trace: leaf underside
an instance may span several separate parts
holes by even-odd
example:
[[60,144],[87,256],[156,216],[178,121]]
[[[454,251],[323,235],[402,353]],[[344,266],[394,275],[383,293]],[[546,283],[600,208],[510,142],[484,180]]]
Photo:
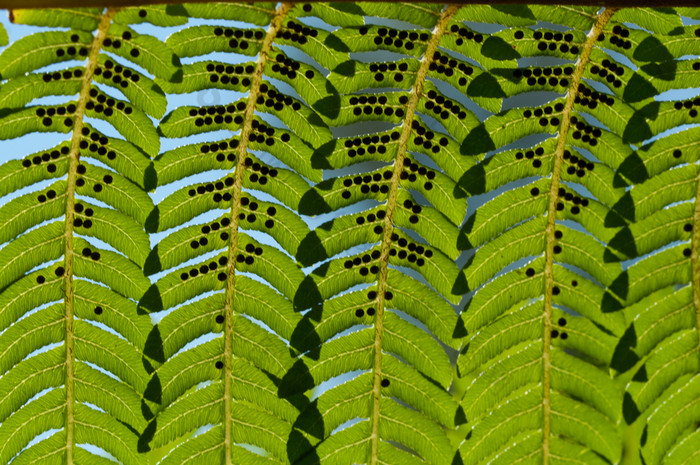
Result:
[[0,139],[53,140],[35,153],[8,153],[0,170],[0,463],[93,464],[449,464],[700,465],[700,182],[699,9],[530,5],[455,5],[374,2],[302,3],[254,2],[11,11],[13,23],[36,27],[18,40],[0,31]]

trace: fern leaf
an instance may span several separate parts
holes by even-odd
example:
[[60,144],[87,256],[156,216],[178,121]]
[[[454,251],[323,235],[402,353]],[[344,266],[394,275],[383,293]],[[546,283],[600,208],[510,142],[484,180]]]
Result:
[[179,26],[187,23],[187,14],[185,10],[180,8],[175,8],[164,5],[139,5],[141,6],[123,8],[118,11],[114,18],[114,22],[119,24],[130,25],[148,23],[157,26],[167,27],[170,26]]
[[342,27],[347,26],[360,26],[364,24],[364,20],[361,9],[356,5],[340,3],[315,3],[311,4],[307,3],[296,7],[294,13],[297,17],[314,16],[319,18],[328,24]]
[[[627,330],[615,349],[614,366],[626,388],[624,410],[627,424],[638,423],[641,434],[638,438],[642,456],[648,464],[692,462],[693,456],[686,445],[694,436],[698,413],[694,405],[694,384],[699,369],[698,354],[697,212],[698,184],[695,166],[695,127],[663,135],[640,147],[621,166],[619,171],[626,181],[636,183],[617,203],[615,210],[635,223],[620,230],[607,246],[614,260],[635,260],[611,285],[610,290],[624,300]],[[618,34],[625,33],[638,44],[633,54],[635,59],[649,63],[640,68],[637,74],[648,73],[654,77],[639,103],[639,123],[647,125],[649,135],[658,134],[666,128],[678,126],[692,117],[692,102],[686,107],[684,102],[649,103],[665,86],[659,83],[659,77],[664,76],[669,79],[668,89],[677,87],[675,73],[684,73],[690,63],[682,59],[686,43],[693,40],[694,30],[686,27],[674,27],[666,42],[647,33],[637,34],[618,26]],[[663,30],[671,28],[660,11],[639,19]],[[669,416],[666,408],[677,408],[678,415]],[[666,68],[665,75],[659,71],[662,66]]]
[[[20,190],[28,192],[3,205],[0,215],[3,219],[0,278],[0,347],[2,351],[0,413],[5,442],[0,453],[2,462],[30,463],[42,459],[62,463],[100,463],[102,459],[77,445],[87,444],[101,449],[126,464],[141,464],[137,451],[138,436],[147,424],[141,400],[149,379],[141,355],[152,325],[147,315],[138,315],[134,303],[147,291],[149,283],[141,270],[151,247],[143,225],[154,205],[144,190],[152,185],[148,153],[158,153],[159,141],[153,125],[142,109],[156,115],[164,113],[165,95],[146,77],[99,54],[105,47],[116,10],[16,10],[15,20],[27,24],[73,28],[67,31],[38,32],[12,44],[0,56],[0,67],[8,85],[3,87],[2,138],[47,131],[70,134],[69,139],[52,148],[1,165],[0,191],[3,195]],[[129,140],[105,136],[84,122],[85,116],[103,119]],[[151,40],[129,40],[125,26],[120,26],[121,39],[134,51],[144,44],[155,53],[167,49]],[[77,101],[54,105],[24,106],[36,98],[80,94]],[[48,72],[30,73],[38,68],[74,59],[87,60],[80,66]],[[95,81],[121,90],[128,100],[118,100],[93,85]],[[95,237],[118,251],[102,250],[87,238]],[[81,155],[99,160],[101,166],[81,160]],[[149,68],[147,61],[136,60],[136,64]],[[37,183],[58,178],[51,185]],[[129,52],[130,62],[140,54]],[[91,198],[110,208],[94,205]]]
[[428,28],[434,27],[438,22],[441,15],[442,5],[436,4],[406,3],[396,3],[392,5],[372,2],[358,2],[357,4],[366,16],[377,16],[385,18],[395,19]]
[[[368,2],[347,3],[203,3],[105,8],[11,9],[10,21],[33,29],[0,52],[0,139],[51,137],[50,147],[0,165],[0,323],[0,463],[25,464],[296,464],[589,464],[700,465],[700,264],[698,129],[698,8],[644,8],[565,5],[455,5]],[[154,27],[174,27],[164,42],[146,33]],[[149,191],[168,191],[155,206]],[[200,105],[204,93],[215,96],[213,105]],[[168,108],[171,93],[185,102]],[[0,24],[0,46],[10,41]]]
[[[621,268],[606,247],[626,222],[613,208],[626,194],[615,173],[633,153],[624,136],[636,109],[623,103],[622,93],[614,97],[598,92],[594,95],[587,80],[595,74],[605,53],[596,47],[597,39],[617,10],[562,6],[547,9],[548,21],[558,26],[555,30],[522,28],[528,19],[543,14],[544,8],[532,5],[494,13],[509,27],[485,39],[480,53],[469,54],[486,68],[465,90],[491,103],[484,109],[500,108],[501,98],[538,90],[567,94],[536,108],[512,108],[486,118],[462,143],[460,153],[482,159],[458,183],[471,195],[491,194],[463,226],[466,248],[474,250],[463,270],[468,289],[474,293],[463,309],[457,329],[465,336],[457,363],[460,377],[457,390],[464,393],[460,403],[466,423],[460,427],[459,452],[464,463],[554,463],[590,457],[584,463],[619,462],[622,442],[618,430],[623,392],[605,367],[613,363],[610,351],[625,331],[624,300],[606,290],[619,279]],[[530,67],[494,65],[489,60],[549,56],[578,62]],[[588,114],[610,123],[606,130],[590,125]],[[525,138],[537,134],[540,142],[531,147]],[[473,7],[485,15],[484,7]],[[621,68],[621,76],[632,72]]]
[[216,3],[208,5],[195,4],[188,4],[184,6],[187,13],[190,17],[197,18],[227,20],[236,20],[261,26],[270,24],[276,12],[276,4],[272,2],[256,2],[254,5],[245,3],[237,4],[233,8],[230,4]]
[[102,10],[95,8],[79,8],[73,9],[58,8],[54,9],[16,9],[12,10],[12,21],[18,24],[24,24],[37,26],[54,27],[63,27],[72,28],[85,31],[94,31],[99,25],[102,14]]
[[[395,129],[332,141],[314,153],[321,167],[342,168],[373,159],[383,164],[359,165],[353,170],[360,173],[332,178],[318,184],[302,199],[305,213],[335,212],[370,198],[382,204],[322,224],[301,244],[299,258],[307,265],[331,258],[311,272],[299,289],[294,304],[299,309],[311,308],[291,343],[306,355],[288,374],[294,392],[317,388],[332,379],[359,370],[365,373],[322,393],[300,417],[297,427],[311,439],[312,448],[297,447],[299,463],[342,463],[349,461],[364,463],[411,463],[417,456],[427,463],[447,463],[453,452],[443,429],[454,427],[456,403],[446,390],[451,381],[445,374],[450,361],[439,345],[458,346],[454,338],[455,313],[450,303],[457,304],[461,300],[460,273],[453,260],[458,258],[464,237],[458,227],[466,211],[466,195],[456,182],[476,161],[459,155],[460,138],[479,123],[477,118],[458,102],[447,97],[426,78],[437,76],[438,46],[457,7],[444,8],[434,5],[400,4],[389,10],[386,4],[359,3],[365,14],[388,16],[423,26],[436,26],[432,32],[425,29],[397,30],[385,27],[349,26],[333,32],[353,52],[375,50],[381,39],[381,48],[422,59],[404,58],[388,63],[348,61],[334,68],[328,79],[341,94],[336,108],[329,101],[325,108],[336,115],[329,123],[336,127],[362,121],[402,124]],[[437,115],[447,133],[422,121],[416,111]],[[369,88],[397,88],[398,92],[359,93]],[[338,427],[355,418],[359,423],[335,432]],[[430,204],[418,199],[409,189],[423,194]],[[365,328],[353,332],[352,327],[359,324]]]
[[[330,58],[344,60],[343,55],[328,49],[327,32],[295,25],[297,21],[292,4],[256,4],[246,5],[186,5],[187,12],[194,17],[240,20],[269,28],[236,28],[214,25],[187,27],[172,35],[167,42],[181,57],[198,57],[216,51],[258,57],[252,62],[195,61],[183,67],[183,81],[164,78],[157,81],[169,93],[187,93],[209,89],[223,89],[247,92],[247,96],[229,104],[204,107],[181,106],[164,117],[158,131],[166,137],[182,137],[224,129],[241,132],[231,138],[178,147],[159,156],[154,163],[159,186],[205,171],[222,169],[234,172],[213,182],[183,187],[161,201],[149,221],[149,230],[158,231],[181,227],[162,239],[151,252],[145,264],[146,273],[166,272],[148,291],[140,303],[148,311],[169,311],[150,334],[147,354],[158,366],[146,391],[157,412],[151,426],[154,432],[150,446],[170,451],[162,463],[189,463],[187,452],[205,445],[212,455],[229,463],[287,463],[293,460],[286,450],[300,406],[276,394],[295,359],[287,346],[301,317],[291,304],[305,275],[293,258],[310,229],[296,212],[309,188],[308,181],[321,181],[321,174],[310,162],[317,147],[333,139],[329,128],[315,110],[315,104],[333,96],[333,89],[317,67],[295,61],[275,45],[290,45],[309,54],[323,65]],[[182,224],[204,213],[225,208],[226,214],[213,221],[181,228]],[[301,99],[283,92],[265,78],[277,79],[289,83]],[[250,229],[270,236],[284,251],[264,244]],[[236,444],[249,444],[265,451],[265,457],[253,454]],[[187,344],[207,334],[210,340],[190,349]],[[192,436],[199,427],[217,425],[202,436]],[[203,300],[188,301],[210,290],[215,294]],[[268,114],[284,125],[272,124],[262,114]],[[266,197],[251,194],[248,189],[262,191]],[[254,280],[240,274],[254,274]]]

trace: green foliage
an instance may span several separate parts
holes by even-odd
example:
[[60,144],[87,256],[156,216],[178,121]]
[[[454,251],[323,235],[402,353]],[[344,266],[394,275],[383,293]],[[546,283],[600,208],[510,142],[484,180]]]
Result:
[[[12,11],[12,22],[43,28],[11,43],[0,53],[0,139],[29,139],[48,132],[54,146],[27,155],[11,153],[0,171],[0,463],[245,464],[511,464],[674,465],[700,463],[700,197],[698,112],[700,13],[697,8],[611,8],[531,5],[505,6],[367,2],[297,4],[268,2]],[[0,46],[10,41],[0,28]]]

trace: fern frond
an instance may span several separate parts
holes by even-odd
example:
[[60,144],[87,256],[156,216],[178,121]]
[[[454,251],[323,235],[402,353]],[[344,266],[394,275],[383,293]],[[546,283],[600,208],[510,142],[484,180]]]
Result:
[[[101,449],[126,464],[143,463],[137,453],[138,436],[147,425],[141,400],[149,379],[141,356],[152,325],[147,315],[138,315],[135,303],[147,290],[149,283],[141,270],[151,247],[143,225],[154,205],[145,190],[153,186],[151,162],[146,153],[157,153],[160,141],[146,112],[158,116],[165,111],[164,93],[146,76],[99,53],[107,47],[120,51],[129,60],[163,77],[169,71],[163,62],[154,61],[159,54],[168,56],[171,77],[176,63],[164,44],[128,31],[128,27],[113,25],[116,10],[14,10],[15,21],[26,24],[67,27],[68,31],[38,32],[12,44],[0,56],[2,78],[8,80],[2,89],[2,138],[10,138],[45,131],[71,134],[69,139],[52,148],[1,165],[0,190],[3,196],[21,189],[28,192],[5,203],[0,210],[3,219],[0,278],[0,348],[2,352],[0,400],[0,420],[4,442],[0,456],[2,463],[32,463],[38,459],[61,463],[99,463],[102,459],[76,445],[85,443]],[[102,119],[127,138],[107,137],[83,120],[88,116]],[[79,94],[78,100],[56,105],[25,106],[39,97]],[[83,65],[49,72],[33,72],[40,68],[75,59],[86,60]],[[122,101],[95,87],[94,82],[119,90],[128,100]],[[89,236],[113,247],[116,253],[90,243]],[[41,438],[49,430],[58,430],[52,436]],[[36,183],[59,178],[50,185]],[[86,163],[88,157],[102,163]]]
[[[187,13],[196,18],[231,18],[269,28],[235,28],[223,25],[189,26],[170,36],[167,43],[182,57],[198,57],[216,51],[257,57],[255,61],[196,61],[183,67],[183,80],[157,80],[168,93],[188,93],[209,89],[225,89],[248,93],[244,98],[227,104],[202,107],[181,106],[168,114],[160,123],[159,132],[166,137],[183,137],[223,129],[241,132],[228,139],[181,146],[160,155],[155,163],[159,186],[205,171],[222,169],[233,172],[215,181],[181,188],[160,202],[149,222],[149,230],[160,231],[180,227],[157,244],[146,261],[146,273],[167,271],[146,294],[140,304],[150,311],[169,311],[153,330],[147,354],[160,365],[153,377],[146,396],[157,404],[151,446],[170,450],[163,463],[189,463],[185,452],[206,443],[208,449],[227,464],[241,461],[287,463],[293,460],[286,450],[301,403],[277,396],[282,379],[294,364],[294,355],[287,346],[301,318],[291,304],[305,276],[294,259],[310,229],[296,212],[309,188],[309,181],[321,181],[321,173],[310,163],[315,149],[333,139],[330,130],[314,108],[334,98],[334,91],[318,67],[294,60],[280,46],[293,46],[325,66],[347,59],[347,55],[329,48],[328,32],[299,23],[295,13],[307,14],[301,6],[258,3],[249,5],[186,5]],[[204,213],[224,209],[222,218],[181,228],[182,224]],[[286,94],[266,77],[288,83],[301,98]],[[239,444],[252,445],[265,451],[266,459],[247,452]],[[187,350],[188,343],[213,333],[212,340]],[[217,425],[202,436],[191,434],[204,425]],[[267,245],[260,232],[272,238],[283,250]],[[210,298],[187,302],[208,291],[215,291]],[[264,113],[285,125],[270,124]],[[254,281],[241,273],[255,275]]]
[[[459,154],[460,143],[470,129],[478,125],[478,119],[457,100],[449,98],[427,78],[437,77],[438,47],[457,8],[432,5],[359,3],[365,14],[387,16],[434,29],[395,29],[378,26],[347,26],[333,33],[351,52],[384,49],[410,56],[388,63],[348,61],[334,68],[328,79],[341,94],[336,107],[325,101],[332,126],[343,126],[362,121],[400,124],[391,130],[335,140],[321,147],[314,155],[320,167],[338,169],[369,161],[381,162],[353,167],[356,174],[344,175],[320,182],[302,200],[304,214],[335,212],[371,198],[380,203],[321,225],[301,243],[299,258],[306,265],[330,259],[313,270],[300,287],[294,302],[298,309],[309,309],[290,343],[306,355],[287,375],[295,391],[310,390],[341,375],[348,377],[357,370],[365,373],[321,393],[301,415],[296,427],[309,437],[314,448],[299,449],[298,463],[346,463],[410,463],[416,459],[431,463],[448,463],[454,453],[444,430],[454,427],[457,405],[447,391],[450,384],[449,359],[441,344],[454,347],[460,343],[453,338],[456,318],[452,305],[461,300],[463,277],[454,262],[465,242],[458,226],[466,213],[466,194],[456,182],[476,161]],[[443,126],[437,129],[422,115],[436,116]],[[360,422],[341,430],[337,429],[351,420]],[[366,93],[368,88],[384,88],[375,93]],[[356,324],[365,328],[353,332]]]
[[[636,183],[613,207],[622,217],[634,222],[619,231],[608,245],[609,259],[635,261],[610,285],[610,289],[624,301],[627,329],[616,348],[613,363],[626,390],[624,409],[626,423],[639,425],[641,454],[648,464],[692,462],[693,456],[687,445],[695,434],[698,413],[693,404],[695,394],[692,386],[700,368],[699,347],[700,334],[698,276],[698,218],[697,127],[665,133],[640,147],[617,170],[623,179]],[[695,119],[694,101],[654,102],[654,97],[665,90],[681,87],[680,79],[692,80],[692,60],[684,59],[690,43],[696,40],[697,28],[681,27],[670,17],[658,12],[637,19],[670,34],[665,36],[639,31],[628,31],[620,24],[616,33],[627,35],[635,50],[627,52],[640,67],[628,86],[635,85],[637,112],[634,116],[635,124],[644,127],[644,140]],[[675,401],[684,404],[672,418],[666,412]]]
[[[9,10],[13,41],[0,23],[0,139],[53,140],[0,161],[0,464],[112,464],[465,465],[700,465],[700,221],[698,8],[534,4],[502,5],[372,1],[331,3],[248,2]],[[162,40],[148,34],[156,27],[171,27]]]
[[[460,377],[456,390],[463,394],[460,405],[464,417],[459,450],[463,463],[556,463],[588,457],[584,463],[619,463],[622,441],[618,430],[622,392],[607,369],[613,361],[611,351],[626,329],[622,300],[606,290],[619,279],[621,267],[605,247],[627,222],[613,207],[627,193],[616,172],[634,152],[629,146],[629,121],[636,112],[621,96],[595,91],[589,82],[605,53],[596,47],[597,39],[617,10],[565,6],[546,8],[548,20],[557,28],[547,29],[521,27],[545,12],[543,6],[531,6],[492,11],[507,28],[485,38],[480,52],[489,59],[476,59],[485,69],[466,89],[467,96],[474,93],[484,101],[486,91],[492,92],[489,110],[500,109],[500,98],[513,97],[535,90],[566,94],[536,108],[512,108],[489,117],[469,133],[461,145],[461,153],[481,160],[459,180],[459,185],[471,195],[489,194],[489,199],[469,218],[462,229],[467,249],[474,250],[463,270],[468,290],[474,292],[462,312],[458,329],[465,337],[457,363]],[[526,67],[493,62],[543,56],[556,57],[559,64]],[[490,16],[485,7],[464,7],[466,11],[473,9],[485,23]],[[590,123],[589,115],[607,123],[606,129]],[[532,147],[525,141],[536,136],[540,140]],[[633,73],[621,68],[616,78]],[[461,44],[455,41],[452,49],[459,52]],[[463,24],[454,25],[458,35]]]

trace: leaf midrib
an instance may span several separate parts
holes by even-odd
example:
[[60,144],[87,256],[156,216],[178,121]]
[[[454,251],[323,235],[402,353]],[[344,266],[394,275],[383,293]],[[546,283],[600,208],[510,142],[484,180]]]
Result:
[[[377,465],[378,461],[380,408],[382,373],[382,340],[384,320],[384,295],[387,285],[389,254],[391,246],[393,229],[393,217],[396,206],[401,174],[406,156],[408,142],[413,130],[412,125],[415,113],[434,54],[450,20],[459,9],[459,5],[449,5],[441,12],[439,20],[434,28],[419,67],[415,74],[416,78],[410,92],[400,137],[386,204],[386,214],[384,220],[384,232],[381,244],[380,267],[377,279],[378,283],[377,292],[377,308],[375,320],[372,403],[370,414],[370,423],[371,427],[369,465]],[[406,76],[414,73],[406,72]]]
[[542,445],[543,459],[543,465],[550,465],[550,451],[551,417],[552,413],[550,400],[551,392],[551,363],[550,359],[554,278],[553,274],[554,262],[555,229],[556,223],[559,184],[564,160],[563,156],[566,148],[572,112],[580,83],[599,35],[618,8],[605,8],[596,16],[596,21],[589,33],[577,62],[567,94],[565,106],[562,112],[552,174],[547,215],[545,258],[544,275],[545,279],[544,288],[544,297],[543,358],[543,441]]
[[227,275],[224,308],[224,365],[223,369],[224,383],[224,465],[232,465],[231,455],[232,445],[232,431],[234,419],[231,412],[232,394],[232,366],[231,359],[233,355],[233,303],[235,288],[235,261],[238,248],[239,213],[242,207],[241,203],[243,174],[246,168],[245,163],[250,135],[264,70],[274,41],[285,17],[292,7],[292,3],[281,3],[274,13],[259,52],[244,114],[244,120],[241,126],[240,141],[238,148],[238,157],[236,161],[234,185],[232,186],[233,196],[231,210],[231,233],[228,252]]
[[99,54],[104,40],[114,17],[119,9],[115,8],[108,8],[102,16],[91,46],[84,73],[76,110],[71,141],[71,147],[68,157],[70,161],[67,176],[67,185],[65,223],[65,251],[64,255],[65,265],[65,305],[66,337],[65,341],[66,365],[66,412],[65,419],[66,441],[66,465],[73,465],[74,422],[75,424],[74,411],[75,396],[74,389],[74,334],[73,323],[74,317],[73,302],[74,298],[73,279],[73,222],[75,214],[75,192],[80,154],[79,145],[82,135],[83,119],[87,103],[90,99],[89,92],[94,71],[99,61]]

